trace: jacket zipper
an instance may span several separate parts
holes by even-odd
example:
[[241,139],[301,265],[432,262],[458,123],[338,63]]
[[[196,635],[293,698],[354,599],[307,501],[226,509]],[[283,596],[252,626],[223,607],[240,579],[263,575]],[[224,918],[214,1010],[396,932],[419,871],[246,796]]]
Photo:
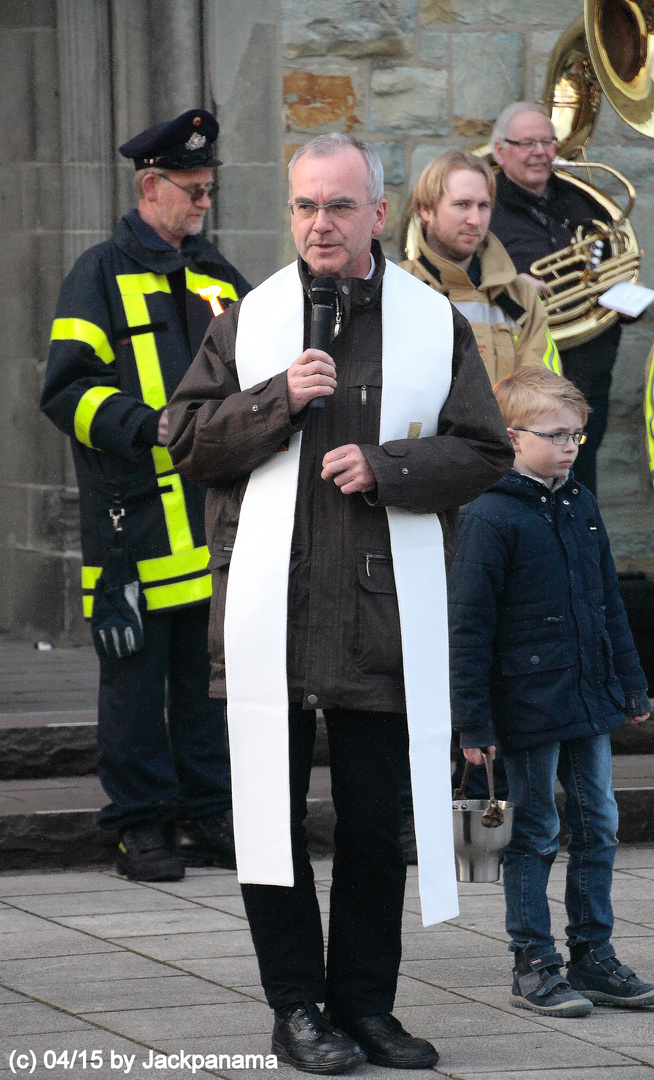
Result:
[[391,556],[382,554],[372,554],[366,553],[366,573],[369,578],[371,576],[370,571],[370,563],[373,561],[391,561]]

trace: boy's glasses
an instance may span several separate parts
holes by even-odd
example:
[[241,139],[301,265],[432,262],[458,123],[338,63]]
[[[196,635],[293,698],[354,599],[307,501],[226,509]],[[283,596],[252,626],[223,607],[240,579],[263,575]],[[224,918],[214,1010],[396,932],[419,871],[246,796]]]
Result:
[[587,441],[587,435],[582,432],[577,432],[569,433],[565,432],[547,433],[521,428],[515,428],[514,430],[528,432],[542,438],[549,439],[554,446],[566,446],[570,438],[577,446],[582,445]]

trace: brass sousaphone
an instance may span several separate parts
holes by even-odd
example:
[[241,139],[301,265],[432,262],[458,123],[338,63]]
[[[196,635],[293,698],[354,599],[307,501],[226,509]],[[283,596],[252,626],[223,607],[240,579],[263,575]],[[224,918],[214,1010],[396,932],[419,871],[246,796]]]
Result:
[[[603,92],[623,120],[642,133],[654,138],[654,61],[654,0],[584,0],[584,16],[573,23],[561,36],[552,55],[546,77],[543,104],[549,110],[558,143],[558,155],[554,162],[555,174],[575,187],[602,211],[602,218],[594,218],[588,227],[579,227],[573,244],[531,264],[530,274],[547,282],[551,293],[544,300],[553,337],[561,348],[568,348],[590,341],[610,327],[619,315],[599,305],[598,299],[613,284],[622,281],[637,282],[642,253],[629,218],[637,194],[631,182],[617,170],[600,162],[589,162],[584,154],[597,122]],[[624,208],[590,181],[592,169],[605,171],[620,181],[627,191],[627,202]],[[404,225],[406,255],[412,259],[416,254],[416,230],[421,227],[415,216]],[[488,144],[474,147],[473,152],[491,161],[492,147]],[[569,169],[586,170],[586,179],[570,174]]]
[[[654,40],[654,3],[650,0],[585,0],[583,17],[571,25],[559,39],[548,68],[542,102],[549,111],[558,141],[558,155],[554,163],[557,176],[579,188],[588,199],[603,209],[602,219],[593,219],[592,226],[580,227],[572,244],[531,264],[530,274],[547,282],[552,292],[544,300],[553,337],[561,347],[567,348],[593,340],[617,320],[618,314],[599,305],[599,297],[618,281],[638,281],[641,251],[629,217],[637,195],[633,186],[619,171],[603,163],[587,161],[585,148],[592,136],[598,117],[602,90],[622,119],[643,133],[654,137],[654,85],[649,74],[650,54]],[[627,191],[627,202],[623,208],[591,182],[591,169],[601,170],[617,178]],[[587,170],[587,180],[569,173],[570,168]]]

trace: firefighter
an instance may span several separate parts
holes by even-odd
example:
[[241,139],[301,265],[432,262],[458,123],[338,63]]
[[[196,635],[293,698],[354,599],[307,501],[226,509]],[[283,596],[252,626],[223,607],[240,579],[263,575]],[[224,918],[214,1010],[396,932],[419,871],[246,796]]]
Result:
[[101,650],[98,716],[99,776],[110,803],[99,812],[100,827],[120,832],[116,869],[133,880],[161,881],[182,879],[185,865],[234,865],[229,762],[222,702],[209,698],[207,632],[211,584],[204,530],[204,489],[174,472],[167,445],[167,403],[197,352],[212,318],[249,291],[247,280],[201,234],[214,187],[216,119],[203,109],[192,109],[171,121],[149,128],[120,147],[120,153],[135,163],[134,188],[138,204],[121,219],[110,239],[89,249],[77,261],[62,287],[53,327],[41,409],[71,440],[80,498],[84,616],[91,619],[97,584],[114,539],[114,521],[119,521],[126,550],[135,561],[147,610],[143,613],[144,645],[131,655],[109,655]]

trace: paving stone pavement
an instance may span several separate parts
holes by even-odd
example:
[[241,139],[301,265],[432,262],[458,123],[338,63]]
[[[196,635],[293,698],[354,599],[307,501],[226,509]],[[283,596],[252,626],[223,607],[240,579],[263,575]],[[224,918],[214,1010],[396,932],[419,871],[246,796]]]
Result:
[[[264,1067],[270,1051],[271,1014],[264,1001],[235,874],[220,870],[189,870],[183,883],[139,884],[123,880],[109,869],[83,871],[0,873],[0,1079],[14,1075],[60,1080],[83,1077],[182,1080],[195,1076],[256,1077],[279,1073],[291,1080],[298,1074],[282,1065],[276,1070]],[[421,924],[416,871],[411,867],[406,889],[404,951],[395,1012],[408,1029],[433,1041],[442,1057],[432,1077],[484,1080],[654,1080],[654,1011],[597,1009],[585,1019],[544,1018],[513,1009],[509,1003],[510,963],[503,927],[503,899],[500,885],[460,885],[461,913],[457,919],[426,929]],[[654,980],[654,846],[624,846],[618,853],[615,883],[617,953],[644,977]],[[565,858],[562,854],[553,868],[549,891],[557,940],[563,941],[565,920],[563,901]],[[363,1065],[355,1073],[364,1080],[407,1080],[420,1074]],[[328,913],[329,859],[314,862],[323,913]]]

